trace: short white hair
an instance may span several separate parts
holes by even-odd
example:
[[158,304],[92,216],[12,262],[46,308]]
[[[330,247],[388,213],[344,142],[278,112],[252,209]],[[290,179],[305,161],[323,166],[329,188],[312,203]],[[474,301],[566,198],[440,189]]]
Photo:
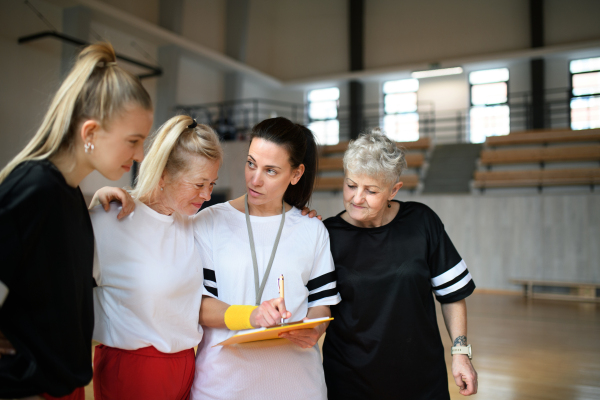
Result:
[[360,135],[358,139],[351,141],[344,155],[343,161],[344,173],[348,172],[358,175],[365,175],[379,180],[379,178],[392,186],[400,181],[400,177],[406,166],[405,154],[404,149],[400,148],[382,132],[380,128],[375,128],[369,133]]

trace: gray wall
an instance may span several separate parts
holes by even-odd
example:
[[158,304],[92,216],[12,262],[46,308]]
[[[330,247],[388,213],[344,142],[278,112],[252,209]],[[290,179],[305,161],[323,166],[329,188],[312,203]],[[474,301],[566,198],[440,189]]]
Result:
[[[420,196],[402,192],[396,198],[402,201],[417,201],[428,205],[440,216],[450,237],[467,264],[479,289],[518,290],[518,287],[509,283],[510,278],[532,278],[548,280],[600,282],[600,194],[518,195],[513,196],[477,195],[454,195]],[[343,210],[342,194],[318,193],[314,196],[311,206],[326,218]]]

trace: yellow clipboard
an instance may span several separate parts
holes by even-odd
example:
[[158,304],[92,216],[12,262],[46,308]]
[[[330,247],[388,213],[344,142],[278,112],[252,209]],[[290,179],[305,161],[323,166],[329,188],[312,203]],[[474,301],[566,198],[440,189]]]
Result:
[[319,318],[294,322],[267,328],[260,328],[241,331],[237,334],[224,341],[217,344],[211,347],[221,346],[244,343],[257,341],[277,339],[283,339],[278,337],[278,333],[295,330],[304,329],[309,329],[326,322],[333,320],[333,318],[327,317]]

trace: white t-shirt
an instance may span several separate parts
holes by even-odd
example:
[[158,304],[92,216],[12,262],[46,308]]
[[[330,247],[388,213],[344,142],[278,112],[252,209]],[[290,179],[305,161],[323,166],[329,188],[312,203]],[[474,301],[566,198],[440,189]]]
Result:
[[[195,377],[191,394],[191,399],[327,399],[327,393],[318,345],[308,349],[303,349],[287,340],[272,340],[228,346],[212,346],[234,335],[237,331],[204,327],[205,336],[197,351]],[[337,304],[341,299],[336,286],[334,265],[330,250],[328,231],[320,220],[302,216],[297,208],[287,211],[284,226],[274,261],[262,297],[262,301],[278,297],[277,278],[283,273],[285,281],[285,296],[286,308],[293,314],[289,321],[296,321],[306,317],[309,307]],[[195,235],[203,263],[205,280],[205,294],[215,297],[228,304],[255,305],[254,273],[245,216],[228,203],[222,203],[203,210],[195,218]],[[262,281],[280,223],[281,215],[265,217],[251,216],[260,281]]]
[[163,353],[173,353],[196,347],[202,338],[202,329],[198,322],[202,294],[203,276],[202,264],[194,243],[192,218],[175,215],[168,216],[158,213],[139,201],[135,200],[136,210],[119,222],[116,217],[122,207],[113,203],[108,213],[99,206],[90,211],[96,243],[96,255],[94,265],[94,277],[98,285],[94,290],[95,325],[93,338],[106,345],[117,348],[131,350],[152,346]]

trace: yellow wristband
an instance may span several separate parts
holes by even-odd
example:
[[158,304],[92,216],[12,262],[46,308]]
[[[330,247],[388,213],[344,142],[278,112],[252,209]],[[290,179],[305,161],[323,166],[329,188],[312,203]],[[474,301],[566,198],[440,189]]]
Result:
[[257,306],[241,305],[231,305],[226,311],[224,317],[224,321],[228,329],[233,330],[239,330],[250,329],[254,328],[250,323],[250,316],[253,310],[257,308]]

